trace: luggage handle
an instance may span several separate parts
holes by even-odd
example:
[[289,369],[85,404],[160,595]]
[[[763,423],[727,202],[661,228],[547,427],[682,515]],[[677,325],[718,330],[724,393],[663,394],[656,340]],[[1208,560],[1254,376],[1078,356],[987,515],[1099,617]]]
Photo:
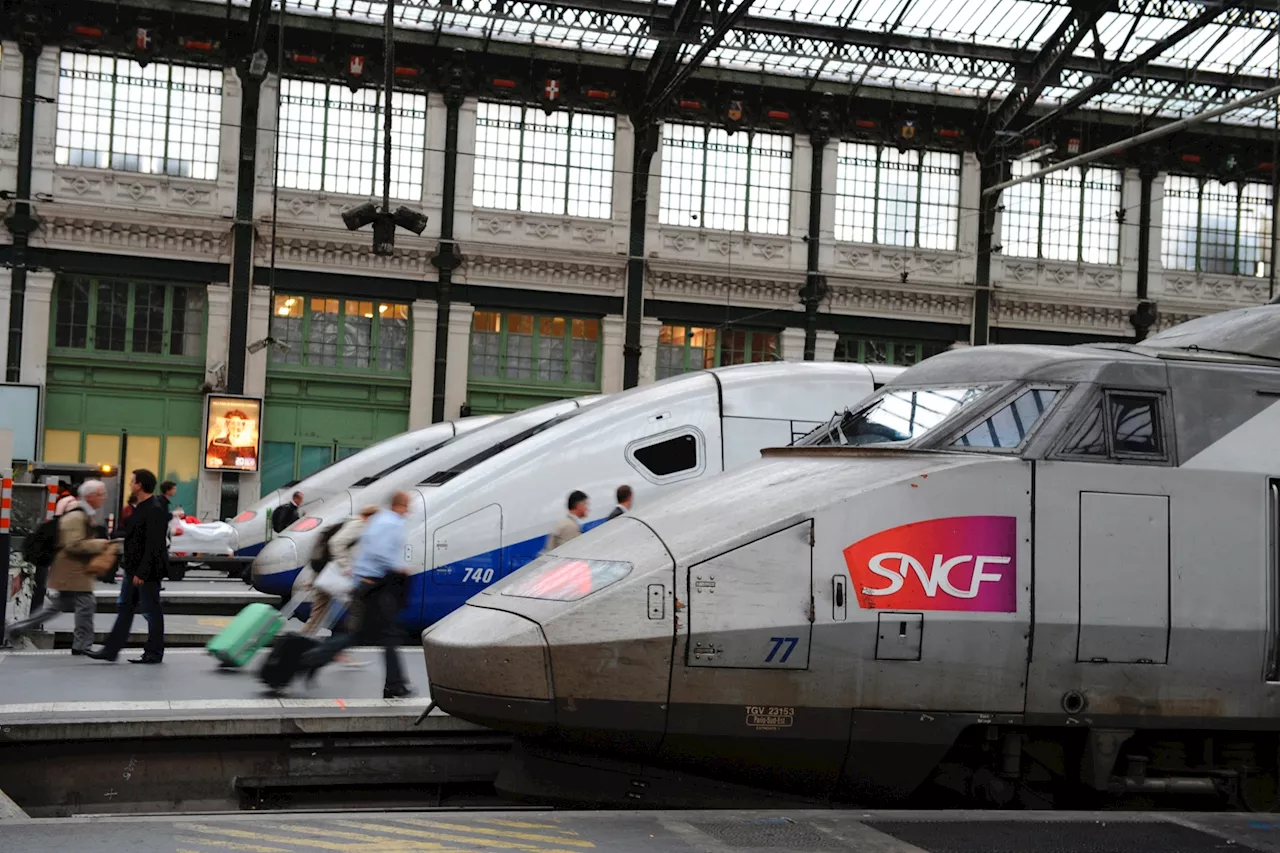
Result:
[[281,608],[279,612],[282,624],[286,623],[302,605],[309,599],[311,592],[309,587],[301,590],[290,598],[288,602]]

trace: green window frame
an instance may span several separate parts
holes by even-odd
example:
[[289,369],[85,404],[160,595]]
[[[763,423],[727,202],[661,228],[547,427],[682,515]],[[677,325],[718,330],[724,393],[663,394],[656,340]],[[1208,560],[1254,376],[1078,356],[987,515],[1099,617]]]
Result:
[[929,357],[947,350],[951,344],[943,341],[918,340],[894,338],[852,336],[841,335],[837,341],[834,357],[835,362],[911,366]]
[[1215,274],[1264,278],[1271,259],[1272,189],[1270,184],[1256,182],[1218,181],[1203,177],[1170,174],[1165,177],[1163,201],[1162,261],[1165,268]]
[[[273,370],[321,368],[347,374],[409,375],[411,369],[412,355],[412,326],[410,304],[365,299],[277,293],[273,300],[270,337],[289,348],[283,351],[275,346],[270,347],[269,364]],[[325,337],[326,326],[331,334]]]
[[835,239],[840,241],[953,251],[957,249],[960,207],[961,155],[954,152],[918,149],[905,149],[870,143],[841,141],[837,161]]
[[[1070,167],[1050,175],[1026,181],[1008,189],[1002,196],[1001,239],[1003,254],[1010,257],[1117,266],[1120,261],[1120,220],[1117,214],[1122,208],[1122,170],[1105,167]],[[1042,166],[1037,161],[1022,160],[1012,162],[1011,177],[1026,177]]]
[[739,138],[732,138],[725,128],[669,121],[662,124],[659,224],[712,230],[745,231],[758,234],[785,235],[789,231],[794,136],[746,129]]
[[50,351],[56,354],[72,355],[89,354],[198,363],[204,362],[208,304],[205,286],[102,277],[62,276],[55,283],[50,314]]
[[602,219],[611,218],[615,157],[616,116],[567,108],[547,115],[540,107],[484,100],[477,103],[473,201],[475,207]]
[[473,317],[469,351],[469,382],[509,383],[543,387],[557,387],[579,389],[598,389],[600,385],[602,339],[600,319],[591,317],[477,310]]
[[693,371],[729,365],[780,360],[779,349],[779,334],[774,331],[755,329],[724,329],[681,324],[664,324],[659,331],[657,355],[656,378],[663,379]]

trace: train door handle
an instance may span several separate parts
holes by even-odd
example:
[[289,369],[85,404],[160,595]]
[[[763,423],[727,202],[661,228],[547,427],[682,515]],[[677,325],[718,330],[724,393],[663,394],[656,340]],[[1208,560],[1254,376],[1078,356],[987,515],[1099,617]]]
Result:
[[665,618],[665,587],[661,584],[650,584],[648,587],[648,618],[651,620],[660,620]]
[[837,575],[832,578],[833,602],[833,621],[841,622],[847,620],[847,593],[846,586],[847,580],[845,576]]

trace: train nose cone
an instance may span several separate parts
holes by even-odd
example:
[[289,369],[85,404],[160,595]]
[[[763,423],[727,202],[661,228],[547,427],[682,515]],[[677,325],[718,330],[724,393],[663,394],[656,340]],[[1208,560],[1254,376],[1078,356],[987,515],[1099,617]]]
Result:
[[233,533],[233,544],[236,554],[243,556],[256,556],[263,543],[263,534],[260,529],[261,524],[255,525],[251,522],[240,522],[234,521],[227,522]]
[[432,700],[452,716],[492,728],[520,734],[541,734],[554,723],[548,647],[539,626],[529,619],[508,612],[466,605],[422,633]]
[[289,597],[292,592],[292,584],[300,569],[296,545],[290,538],[276,538],[267,543],[252,563],[253,587],[268,594]]

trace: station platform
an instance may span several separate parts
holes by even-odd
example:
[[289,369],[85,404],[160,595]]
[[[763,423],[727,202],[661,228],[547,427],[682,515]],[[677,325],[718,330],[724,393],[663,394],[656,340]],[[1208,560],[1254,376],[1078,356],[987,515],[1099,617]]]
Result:
[[1280,852],[1280,822],[1258,815],[1162,813],[1053,813],[797,811],[663,811],[659,812],[455,811],[395,811],[264,813],[224,816],[34,820],[0,823],[0,850],[75,850],[80,853],[221,853],[231,850],[259,853],[365,853],[515,851],[526,853],[726,853],[730,851],[847,851],[851,853],[1213,853],[1226,850]]
[[[282,698],[270,697],[255,673],[267,655],[264,649],[243,669],[224,669],[203,649],[167,649],[163,664],[145,667],[127,663],[140,652],[126,649],[115,663],[96,661],[61,650],[0,653],[0,744],[33,741],[217,735],[221,736],[258,735],[303,728],[316,732],[406,731],[430,699],[424,695],[404,700],[382,700],[383,666],[381,649],[357,648],[350,652],[358,666],[334,664],[322,670],[309,690],[299,679]],[[423,655],[405,647],[399,652],[410,683],[424,694],[427,682]],[[437,728],[450,718],[436,710],[422,725]],[[456,721],[455,727],[473,728]]]
[[436,711],[416,725],[429,700],[423,656],[409,647],[399,650],[407,676],[418,697],[384,700],[382,649],[354,648],[350,655],[363,666],[326,666],[310,689],[299,679],[281,696],[268,693],[256,675],[268,652],[262,650],[245,668],[225,670],[202,649],[169,649],[162,665],[131,665],[129,649],[113,664],[57,651],[0,652],[0,790],[30,815],[41,817],[161,811],[234,811],[300,795],[349,797],[353,791],[382,789],[389,784],[416,797],[493,784],[511,739]]

